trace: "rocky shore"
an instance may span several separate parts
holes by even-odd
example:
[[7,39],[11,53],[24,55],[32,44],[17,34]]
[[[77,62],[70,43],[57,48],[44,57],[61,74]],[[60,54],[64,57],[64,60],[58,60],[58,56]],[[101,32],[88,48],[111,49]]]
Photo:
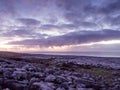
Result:
[[82,64],[70,61],[52,60],[52,57],[51,59],[41,60],[43,59],[34,60],[30,60],[26,59],[26,60],[13,59],[9,58],[5,58],[1,57],[0,60],[0,90],[120,90],[120,68],[114,68],[102,66],[101,64],[99,65],[94,65]]

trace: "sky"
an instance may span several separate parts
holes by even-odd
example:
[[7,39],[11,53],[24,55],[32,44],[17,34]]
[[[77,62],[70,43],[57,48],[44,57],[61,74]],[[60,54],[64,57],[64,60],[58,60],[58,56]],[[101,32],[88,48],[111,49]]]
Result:
[[119,52],[120,50],[120,0],[0,0],[0,50],[3,51],[29,52],[67,52],[96,51],[101,51],[114,52],[112,51]]

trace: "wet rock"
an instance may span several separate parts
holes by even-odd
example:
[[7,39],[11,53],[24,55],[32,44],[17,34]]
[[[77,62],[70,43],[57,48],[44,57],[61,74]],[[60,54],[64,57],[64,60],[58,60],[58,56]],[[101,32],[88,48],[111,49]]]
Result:
[[31,78],[31,80],[29,82],[29,87],[31,87],[31,85],[35,82],[39,82],[40,81],[39,78],[36,78],[35,77]]
[[[93,90],[95,89],[89,88],[76,88],[76,90]],[[95,90],[97,90],[96,88]]]
[[21,80],[27,79],[27,73],[24,71],[19,71],[21,70],[17,71],[14,71],[12,75],[14,78],[14,79]]
[[[47,66],[47,64],[43,63],[39,64],[35,63],[28,63],[21,61],[10,61],[10,64],[9,64],[5,61],[6,62],[2,61],[1,63],[0,61],[0,86],[2,86],[2,89],[7,89],[7,88],[11,90],[120,90],[120,77],[119,79],[120,74],[118,69],[116,70],[111,69],[109,70],[113,72],[109,72],[116,77],[114,77],[111,78],[112,82],[110,82],[110,86],[107,78],[102,75],[97,75],[99,76],[93,75],[94,71],[93,72],[93,74],[92,74],[88,72],[85,72],[89,70],[95,70],[100,66],[95,66],[94,69],[93,69],[93,65],[82,65],[84,64],[78,65],[78,64],[66,61],[67,62],[56,62],[58,63],[54,66],[51,65]],[[82,72],[77,72],[76,68],[81,68],[79,69],[83,70]],[[106,73],[105,68],[103,70],[105,74]],[[100,71],[102,68],[103,67],[100,67]],[[107,67],[108,73],[109,71]],[[64,57],[59,57],[62,58]],[[83,59],[82,61],[84,61]],[[55,65],[55,62],[54,63]]]
[[2,88],[9,88],[11,89],[15,86],[12,84],[17,82],[18,81],[14,80],[3,79],[2,86]]
[[66,90],[64,88],[60,88],[60,87],[55,90]]
[[53,75],[52,74],[48,75],[45,79],[45,81],[50,82],[51,82],[55,81],[56,77]]
[[69,86],[68,82],[65,82],[61,83],[60,87],[66,89],[64,90],[68,90]]
[[4,68],[15,68],[15,66],[13,65],[5,65]]
[[115,71],[111,73],[115,76],[120,76],[120,72],[119,71]]
[[85,84],[80,83],[82,84],[77,84],[76,87],[79,88],[85,88]]
[[116,85],[115,86],[113,89],[116,90],[120,90],[120,84]]
[[36,72],[32,75],[34,76],[32,77],[41,78],[45,77],[45,74],[41,72]]
[[62,82],[67,82],[67,79],[62,76],[57,76],[55,82],[59,84],[64,83]]
[[30,89],[31,90],[54,90],[55,88],[54,84],[53,83],[43,82],[34,82]]
[[3,72],[3,77],[8,78],[12,78],[12,74],[14,70],[12,69],[4,69]]
[[15,90],[27,90],[27,85],[23,83],[13,83],[13,85],[12,89]]
[[46,68],[44,72],[46,75],[55,73],[56,71],[55,72],[54,68]]
[[3,72],[3,69],[0,65],[0,74],[4,73]]
[[34,66],[30,64],[28,64],[22,67],[22,68],[28,71],[30,71],[35,72],[39,70]]
[[0,78],[0,86],[3,82],[3,78]]
[[76,88],[72,88],[70,86],[68,90],[76,90]]
[[22,81],[10,80],[5,79],[2,85],[4,88],[10,88],[12,90],[26,90],[26,89],[28,85],[28,81],[26,80]]

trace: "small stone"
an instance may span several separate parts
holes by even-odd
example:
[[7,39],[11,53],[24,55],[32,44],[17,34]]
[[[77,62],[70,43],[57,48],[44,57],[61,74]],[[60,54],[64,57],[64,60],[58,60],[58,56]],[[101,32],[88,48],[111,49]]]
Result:
[[70,88],[67,90],[77,90],[74,88]]
[[54,90],[55,88],[53,84],[54,83],[41,82],[34,82],[33,85],[32,85],[30,90]]
[[51,75],[48,75],[45,79],[45,81],[50,82],[54,81],[56,78],[55,76],[50,74]]
[[76,90],[94,90],[91,88],[76,88]]
[[14,71],[12,75],[14,78],[15,79],[19,80],[23,80],[27,78],[27,73],[22,71]]
[[58,88],[55,90],[66,90],[63,88]]
[[29,83],[30,87],[34,82],[39,82],[39,78],[33,78],[35,77],[31,78],[31,79]]
[[63,76],[59,76],[57,77],[56,78],[56,83],[60,83],[67,82],[67,81]]

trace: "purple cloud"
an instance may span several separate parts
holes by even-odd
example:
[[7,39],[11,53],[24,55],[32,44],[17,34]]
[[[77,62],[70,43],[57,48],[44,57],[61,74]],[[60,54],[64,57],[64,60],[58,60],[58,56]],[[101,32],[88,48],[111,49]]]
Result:
[[99,31],[85,31],[73,32],[60,36],[51,37],[46,39],[45,38],[43,39],[30,39],[19,41],[9,42],[9,44],[18,45],[37,45],[45,47],[54,46],[58,46],[69,45],[84,44],[84,43],[97,42],[104,40],[109,40],[120,39],[120,31],[116,30],[103,30]]
[[[48,47],[51,46],[60,46],[65,45],[80,44],[85,43],[96,42],[104,40],[120,39],[120,0],[0,0],[0,29],[1,30],[0,37],[5,37],[9,39],[9,37],[13,37],[13,38],[17,36],[22,38],[23,40],[22,41],[18,41],[10,42],[7,44],[20,45],[36,45]],[[26,39],[26,38],[30,38],[31,39]],[[56,33],[57,31],[57,35],[55,35]],[[95,31],[98,30],[100,31]]]
[[40,21],[30,18],[21,18],[17,19],[19,22],[25,25],[39,25],[40,23]]

